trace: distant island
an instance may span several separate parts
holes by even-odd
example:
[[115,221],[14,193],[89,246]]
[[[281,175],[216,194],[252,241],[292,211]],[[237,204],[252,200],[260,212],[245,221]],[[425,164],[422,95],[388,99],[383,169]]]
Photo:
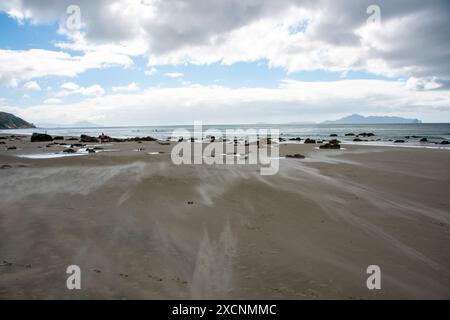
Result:
[[321,124],[412,124],[423,123],[418,119],[409,119],[400,117],[388,116],[370,116],[366,117],[358,114],[354,114],[334,121],[325,121]]
[[0,112],[0,129],[17,129],[30,128],[34,128],[36,127],[32,124],[12,114],[4,112]]

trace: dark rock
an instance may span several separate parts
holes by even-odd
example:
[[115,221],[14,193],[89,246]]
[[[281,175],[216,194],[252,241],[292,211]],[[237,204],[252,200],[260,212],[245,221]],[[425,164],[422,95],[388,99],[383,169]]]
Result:
[[6,149],[8,150],[15,150],[18,148],[15,146],[11,146]]
[[184,138],[182,137],[181,136],[178,140],[178,142],[183,142]]
[[69,148],[62,151],[65,153],[74,153],[77,151],[73,150],[75,149]]
[[0,145],[2,145],[6,143],[4,141],[0,141]]
[[336,139],[333,139],[329,141],[329,142],[319,146],[320,149],[340,149],[340,141]]
[[71,144],[70,148],[77,147],[79,148],[84,146],[84,144],[78,143],[74,143],[76,144]]
[[57,140],[64,140],[64,137],[62,136],[56,136],[52,139]]
[[375,134],[373,133],[367,133],[363,132],[363,133],[358,134],[359,136],[368,137],[375,136]]
[[440,144],[442,145],[446,145],[450,144],[450,142],[446,140],[442,141]]
[[54,145],[58,145],[58,143],[54,142],[53,143],[47,144],[46,147],[48,147],[48,148]]
[[420,139],[420,142],[428,142],[428,139],[427,138],[424,138]]
[[96,151],[92,148],[88,148],[86,149],[88,153],[96,153]]
[[330,134],[330,137],[337,137],[339,135],[335,134]]
[[362,142],[363,140],[359,138],[355,138],[354,140],[353,138],[353,142]]
[[0,169],[9,169],[13,167],[10,165],[2,165],[1,167],[0,165]]
[[74,141],[79,140],[75,137],[71,137],[66,139],[66,140],[70,141]]
[[316,142],[316,140],[308,138],[306,138],[304,142],[305,143],[310,143],[315,144]]
[[340,145],[339,144],[335,144],[325,143],[327,144],[320,145],[319,148],[322,149],[340,149]]
[[405,143],[405,141],[400,139],[396,140],[395,139],[394,143]]
[[215,136],[211,136],[210,139],[210,140],[211,143],[215,142],[215,138],[216,140]]
[[157,141],[157,139],[149,136],[145,137],[138,137],[132,138],[129,140],[134,141]]
[[99,142],[97,138],[86,135],[82,135],[81,134],[79,142],[80,140],[80,142],[93,143],[97,143]]
[[46,134],[37,133],[33,133],[31,137],[31,142],[42,142],[53,141],[53,139],[50,135]]
[[291,138],[288,140],[293,141],[299,141],[303,140],[299,137],[295,137],[297,138]]
[[345,134],[345,136],[355,136],[355,134],[353,133],[349,133]]
[[292,154],[294,155],[289,154],[284,157],[288,158],[303,159],[306,157],[300,154]]

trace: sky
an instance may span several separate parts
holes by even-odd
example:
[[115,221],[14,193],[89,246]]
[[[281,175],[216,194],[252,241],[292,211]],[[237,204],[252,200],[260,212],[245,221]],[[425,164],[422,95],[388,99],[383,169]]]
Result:
[[0,5],[0,111],[10,112],[36,124],[70,124],[82,121],[103,125],[156,125],[191,124],[196,121],[212,124],[314,122],[337,119],[350,114],[399,116],[420,119],[425,122],[450,122],[450,0],[392,0],[388,1],[318,0],[99,0],[1,0]]

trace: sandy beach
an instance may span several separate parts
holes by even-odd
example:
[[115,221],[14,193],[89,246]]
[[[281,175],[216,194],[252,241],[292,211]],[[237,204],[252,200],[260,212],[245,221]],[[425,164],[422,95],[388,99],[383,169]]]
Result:
[[[280,146],[280,171],[274,176],[261,176],[257,165],[173,165],[170,155],[172,146],[149,142],[120,142],[101,145],[102,152],[78,156],[44,159],[30,159],[17,156],[62,151],[66,147],[42,142],[31,143],[29,137],[7,138],[0,147],[0,299],[335,299],[450,299],[450,151],[352,145],[343,145],[346,150],[318,150],[314,144],[286,144]],[[369,265],[379,265],[382,276],[382,290],[368,290],[366,269]],[[82,273],[81,290],[68,290],[66,268],[70,265],[79,265]],[[306,159],[289,159],[282,156],[297,153],[304,155]]]

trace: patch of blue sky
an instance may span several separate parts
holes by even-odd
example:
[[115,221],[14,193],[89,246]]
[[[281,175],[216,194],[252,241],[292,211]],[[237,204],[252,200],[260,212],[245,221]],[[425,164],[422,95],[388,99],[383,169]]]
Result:
[[38,49],[55,50],[54,44],[57,42],[64,41],[65,37],[57,33],[58,27],[57,23],[49,24],[42,24],[36,25],[32,24],[28,21],[24,21],[20,23],[15,19],[9,16],[5,12],[0,12],[0,49],[19,50]]
[[292,26],[290,26],[288,31],[289,33],[289,35],[297,34],[298,33],[302,33],[306,31],[310,23],[310,21],[306,20],[301,20],[296,24]]

